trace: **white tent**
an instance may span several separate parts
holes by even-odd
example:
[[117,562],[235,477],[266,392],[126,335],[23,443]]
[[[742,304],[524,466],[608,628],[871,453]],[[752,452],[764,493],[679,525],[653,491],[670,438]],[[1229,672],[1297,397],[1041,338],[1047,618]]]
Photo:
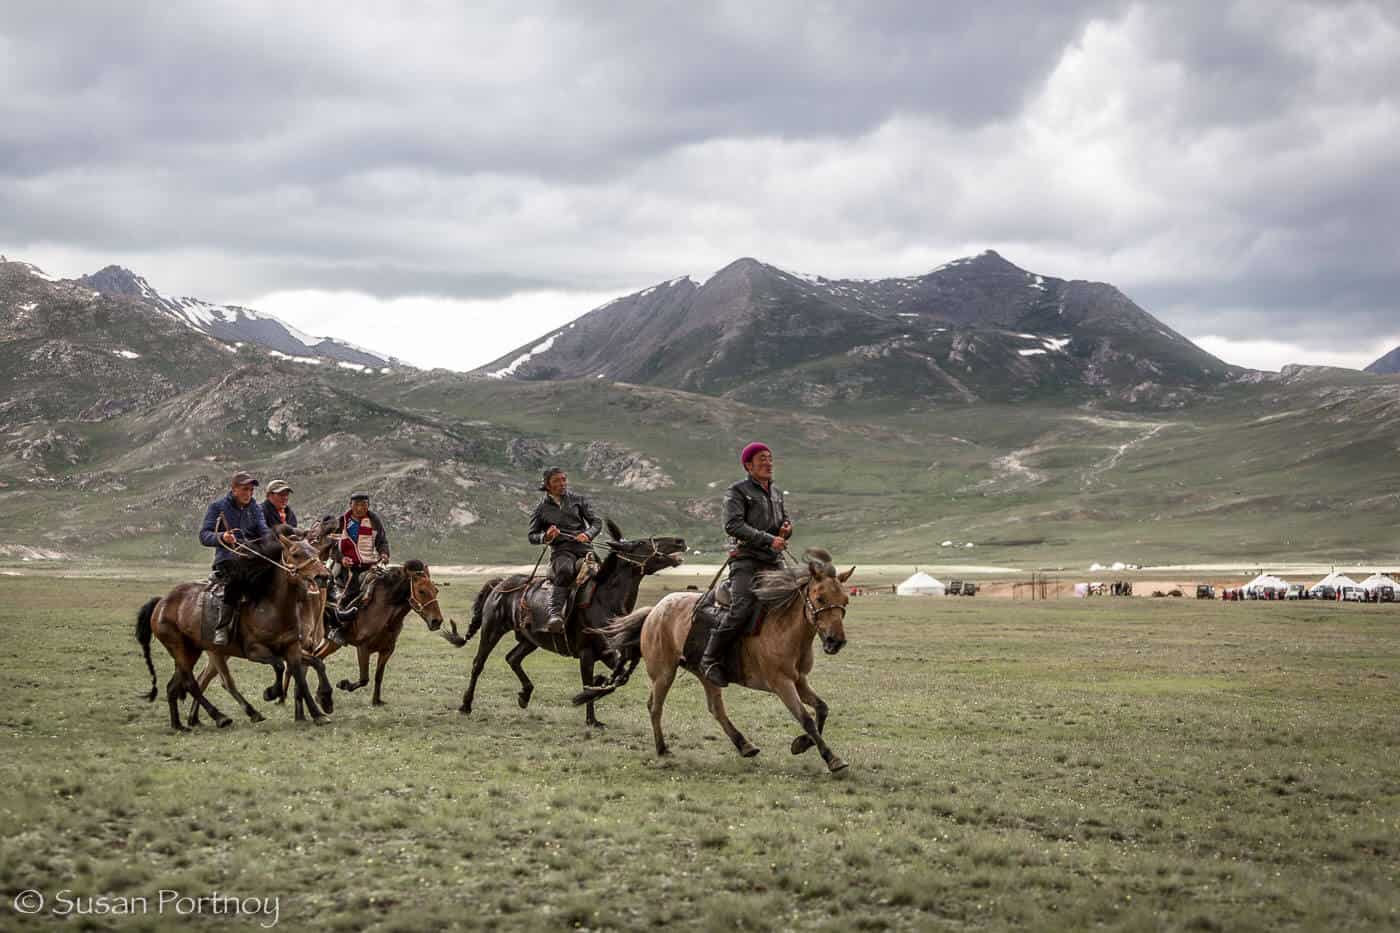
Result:
[[1350,586],[1354,587],[1358,585],[1354,580],[1349,577],[1334,570],[1316,584],[1314,585],[1313,589],[1323,586],[1330,586],[1339,590],[1346,586]]
[[1288,587],[1287,582],[1276,576],[1268,574],[1261,574],[1244,586],[1245,592],[1256,594],[1268,591],[1273,591],[1277,593],[1284,593]]
[[921,595],[942,596],[946,595],[946,588],[944,584],[924,572],[916,572],[896,587],[896,595],[904,596]]
[[1392,578],[1383,574],[1375,573],[1359,584],[1368,591],[1372,592],[1383,587],[1390,587],[1393,589],[1400,589]]

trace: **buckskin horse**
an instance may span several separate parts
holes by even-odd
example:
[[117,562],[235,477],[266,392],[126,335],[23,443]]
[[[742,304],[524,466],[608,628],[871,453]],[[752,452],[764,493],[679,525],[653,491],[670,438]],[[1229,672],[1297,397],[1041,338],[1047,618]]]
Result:
[[[242,546],[246,556],[238,558],[228,572],[242,577],[247,601],[240,608],[235,636],[227,646],[216,646],[203,638],[200,599],[203,583],[180,584],[164,597],[152,598],[139,610],[135,632],[153,682],[146,699],[152,702],[158,694],[155,669],[150,650],[152,635],[161,641],[177,666],[166,690],[172,729],[189,731],[180,721],[178,703],[187,694],[192,696],[221,729],[232,722],[213,705],[200,687],[193,668],[203,651],[227,657],[242,657],[269,663],[278,658],[290,668],[298,689],[297,719],[303,719],[301,702],[318,725],[329,721],[315,703],[306,680],[299,633],[306,614],[320,612],[322,588],[330,573],[309,542],[282,534],[270,534],[260,541]],[[235,692],[235,696],[247,707],[247,702]]]
[[[381,684],[387,662],[393,654],[407,614],[411,610],[426,622],[429,631],[438,632],[450,643],[459,648],[468,640],[458,635],[455,623],[450,623],[450,631],[442,629],[444,618],[438,599],[438,587],[431,578],[428,566],[420,560],[409,560],[400,566],[384,569],[374,581],[365,580],[363,584],[368,590],[360,601],[360,608],[354,620],[344,630],[348,640],[358,651],[359,681],[341,680],[337,686],[342,690],[353,691],[369,684],[368,665],[371,654],[377,654],[372,706],[382,706]],[[342,646],[324,639],[314,650],[318,660],[327,658]]]
[[[467,640],[481,630],[481,639],[472,666],[470,680],[458,711],[470,714],[478,679],[491,652],[502,637],[514,630],[517,642],[505,658],[522,685],[516,699],[521,709],[527,708],[534,686],[521,665],[522,660],[538,648],[578,659],[583,687],[598,686],[604,678],[593,675],[596,663],[612,656],[604,638],[592,631],[603,626],[615,615],[629,612],[635,605],[642,577],[681,563],[686,543],[679,537],[655,537],[628,541],[613,520],[605,523],[612,540],[602,542],[609,552],[596,575],[596,588],[586,605],[574,605],[564,636],[535,631],[528,621],[522,626],[516,625],[517,609],[525,592],[531,615],[546,612],[542,580],[533,582],[524,575],[493,579],[484,584],[475,599]],[[586,725],[601,728],[591,701],[586,709]]]
[[[807,682],[813,663],[813,636],[819,634],[824,652],[834,656],[845,644],[844,622],[849,598],[843,586],[856,568],[837,574],[828,552],[814,548],[805,553],[805,564],[796,569],[786,567],[757,574],[755,593],[766,614],[756,634],[745,635],[738,648],[740,676],[731,685],[773,693],[783,702],[804,731],[791,744],[791,753],[800,754],[815,746],[831,772],[844,770],[848,764],[828,748],[822,735],[829,708]],[[687,645],[701,593],[668,594],[653,607],[644,607],[614,620],[600,632],[624,664],[634,664],[639,649],[652,684],[648,703],[657,756],[670,753],[662,731],[663,705],[679,669],[683,667],[698,678],[705,690],[708,708],[741,755],[748,758],[759,752],[728,719],[721,689],[699,675],[700,640]],[[573,699],[576,704],[590,703],[626,682],[615,671],[614,683],[601,689],[587,689]]]

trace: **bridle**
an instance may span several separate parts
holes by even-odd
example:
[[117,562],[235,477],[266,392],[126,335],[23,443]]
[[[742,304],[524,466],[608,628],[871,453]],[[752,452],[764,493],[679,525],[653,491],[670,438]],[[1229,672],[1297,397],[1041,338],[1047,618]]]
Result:
[[233,546],[225,548],[235,553],[245,556],[255,557],[279,568],[294,578],[304,579],[308,584],[308,592],[312,594],[319,594],[319,587],[315,582],[314,577],[308,577],[302,572],[312,564],[319,565],[322,571],[328,574],[328,570],[318,557],[312,556],[301,562],[294,564],[270,558],[244,543],[235,539]]
[[820,613],[839,609],[842,613],[842,621],[844,621],[847,611],[847,605],[834,604],[818,607],[813,603],[810,597],[810,580],[801,590],[805,606],[804,619],[816,632],[820,633],[820,628],[816,621]]
[[[410,577],[409,594],[409,605],[425,622],[429,621],[424,613],[427,608],[439,602],[436,595],[431,599],[424,602],[419,602],[416,596],[414,585],[420,577],[428,577],[428,571],[417,572],[413,571],[406,571]],[[441,607],[439,603],[439,611]]]
[[651,553],[639,559],[626,554],[608,544],[610,552],[620,560],[638,567],[644,571],[649,563],[655,559],[663,559],[669,562],[669,566],[676,566],[670,555],[661,552],[656,543],[656,537],[644,539],[651,549]]

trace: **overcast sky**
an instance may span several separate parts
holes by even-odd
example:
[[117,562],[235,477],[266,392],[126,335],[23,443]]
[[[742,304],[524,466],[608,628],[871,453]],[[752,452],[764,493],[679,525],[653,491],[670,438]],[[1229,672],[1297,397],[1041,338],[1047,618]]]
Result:
[[700,279],[740,255],[823,276],[910,275],[987,248],[1038,274],[1107,281],[1227,361],[1271,369],[1292,361],[1364,366],[1400,341],[1400,2],[1115,2],[617,3],[78,3],[10,1],[0,22],[0,251],[70,277],[116,262],[145,275],[159,291],[270,310],[310,332],[344,337],[420,364],[470,369],[613,297],[686,273]]

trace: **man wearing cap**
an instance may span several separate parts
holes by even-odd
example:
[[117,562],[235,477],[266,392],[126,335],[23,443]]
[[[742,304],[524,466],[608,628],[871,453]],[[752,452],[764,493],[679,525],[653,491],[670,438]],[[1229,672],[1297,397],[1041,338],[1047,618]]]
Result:
[[359,592],[362,574],[373,565],[388,563],[390,556],[387,532],[381,517],[369,507],[369,494],[362,492],[352,493],[349,510],[340,517],[338,532],[340,536],[340,564],[350,576],[339,599],[335,618],[327,628],[327,638],[343,646],[346,642],[343,627],[353,622],[359,611],[359,606],[340,607],[353,602]]
[[591,541],[597,536],[601,524],[587,500],[569,491],[567,487],[567,474],[560,468],[555,467],[545,470],[539,489],[545,494],[532,512],[527,539],[534,545],[547,544],[551,547],[550,575],[553,583],[546,631],[562,635],[565,631],[564,610],[576,576],[578,561],[589,553]]
[[293,490],[285,481],[279,479],[271,482],[267,488],[266,496],[262,506],[265,520],[269,528],[275,527],[280,524],[296,527],[297,521],[296,514],[289,504],[289,498]]
[[213,645],[226,645],[242,596],[241,588],[226,573],[228,562],[240,556],[233,550],[240,542],[256,542],[269,532],[263,511],[253,500],[253,492],[259,481],[250,473],[241,470],[231,477],[230,492],[208,505],[199,535],[200,544],[215,548],[212,578],[224,583],[223,599],[213,638]]
[[726,616],[711,632],[700,663],[701,674],[717,686],[728,686],[728,677],[723,665],[724,657],[730,645],[749,628],[757,613],[758,603],[753,593],[754,578],[757,573],[781,568],[781,556],[792,533],[792,526],[786,514],[782,492],[773,486],[773,457],[770,448],[758,441],[746,446],[739,456],[748,476],[727,488],[724,501],[724,529],[733,541],[730,552],[730,606]]

